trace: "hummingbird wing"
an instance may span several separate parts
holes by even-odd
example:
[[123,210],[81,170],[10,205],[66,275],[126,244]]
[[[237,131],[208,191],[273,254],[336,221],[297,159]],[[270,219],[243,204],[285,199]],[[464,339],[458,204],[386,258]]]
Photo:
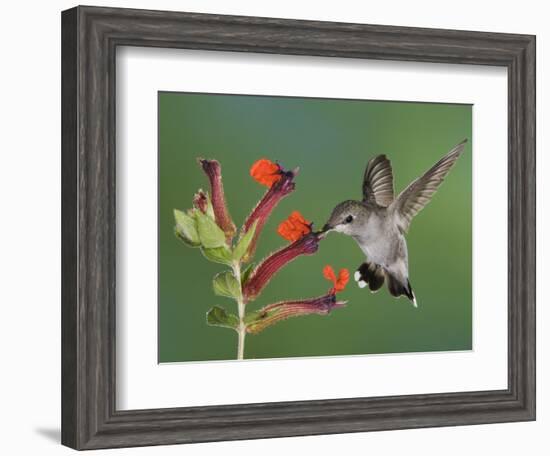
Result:
[[393,174],[390,160],[384,155],[379,155],[369,160],[364,174],[363,185],[363,202],[375,203],[380,206],[387,207],[394,201]]
[[407,188],[403,190],[389,208],[395,215],[399,229],[403,232],[407,231],[413,218],[427,205],[454,164],[463,151],[467,140],[465,140],[457,145],[434,165],[423,175],[411,183]]

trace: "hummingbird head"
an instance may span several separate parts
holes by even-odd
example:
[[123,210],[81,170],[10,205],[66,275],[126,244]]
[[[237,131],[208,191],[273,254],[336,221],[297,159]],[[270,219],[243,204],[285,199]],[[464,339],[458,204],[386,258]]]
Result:
[[322,229],[322,232],[336,231],[350,236],[359,235],[362,231],[368,215],[368,209],[362,202],[350,200],[347,200],[337,205],[333,210],[329,219]]

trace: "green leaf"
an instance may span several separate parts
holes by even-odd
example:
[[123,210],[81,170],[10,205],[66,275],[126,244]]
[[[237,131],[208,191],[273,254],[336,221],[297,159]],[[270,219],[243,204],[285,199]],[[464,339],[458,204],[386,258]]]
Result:
[[250,275],[254,268],[254,263],[250,263],[241,273],[241,283],[243,287],[246,283]]
[[199,211],[195,211],[195,216],[197,224],[197,229],[201,244],[206,248],[217,248],[225,245],[225,234],[221,228],[217,225],[213,219]]
[[196,224],[196,220],[192,217],[179,210],[175,209],[174,211],[174,215],[176,223],[175,230],[176,236],[183,241],[188,245],[195,247],[199,246],[201,244]]
[[231,271],[226,271],[216,275],[213,280],[213,288],[216,295],[228,297],[235,299],[241,298],[241,286],[239,282],[235,277]]
[[236,261],[240,261],[241,259],[247,252],[254,235],[258,221],[256,220],[250,228],[239,241],[235,247],[233,253],[233,259]]
[[210,261],[227,265],[232,265],[232,253],[226,245],[216,248],[201,248],[201,251],[206,258]]
[[192,248],[198,247],[201,245],[192,242],[187,238],[181,234],[181,233],[176,226],[174,229],[175,236],[185,244],[190,247],[194,247]]
[[207,312],[207,324],[213,326],[217,326],[230,328],[236,330],[239,324],[239,321],[237,316],[233,314],[228,314],[225,309],[219,306],[215,306]]

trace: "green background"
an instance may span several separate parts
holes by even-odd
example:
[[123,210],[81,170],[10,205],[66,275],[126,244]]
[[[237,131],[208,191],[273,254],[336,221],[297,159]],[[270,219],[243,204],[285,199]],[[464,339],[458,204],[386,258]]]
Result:
[[[259,334],[246,336],[245,358],[267,358],[455,350],[467,350],[472,348],[472,109],[470,105],[178,93],[159,92],[159,303],[159,362],[236,359],[237,333],[229,329],[206,326],[205,315],[210,306],[219,305],[236,314],[235,301],[212,294],[212,277],[226,267],[205,260],[199,250],[188,247],[174,237],[173,208],[187,209],[197,188],[208,189],[208,182],[196,162],[196,157],[214,158],[221,162],[228,205],[236,225],[240,226],[266,189],[250,178],[248,170],[254,161],[263,157],[278,161],[287,169],[300,166],[296,190],[279,204],[264,228],[256,254],[256,261],[288,242],[276,234],[277,225],[294,210],[298,210],[320,229],[337,203],[347,199],[361,199],[362,176],[367,161],[376,154],[386,153],[393,164],[396,195],[465,137],[469,140],[464,153],[432,201],[413,221],[408,236],[410,280],[420,306],[416,309],[404,298],[396,299],[390,296],[385,287],[375,294],[357,287],[353,279],[338,298],[349,300],[348,306],[325,316],[312,315],[283,321]],[[321,244],[317,254],[299,258],[285,268],[269,283],[260,298],[248,305],[253,309],[284,299],[312,297],[324,294],[330,285],[322,276],[323,265],[330,264],[337,270],[346,266],[352,274],[364,257],[352,238],[331,233]]]

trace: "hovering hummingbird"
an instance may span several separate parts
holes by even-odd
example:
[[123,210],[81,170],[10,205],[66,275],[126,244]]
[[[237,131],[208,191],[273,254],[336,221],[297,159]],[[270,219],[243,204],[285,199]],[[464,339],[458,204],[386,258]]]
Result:
[[390,160],[384,155],[379,155],[368,161],[363,180],[363,201],[346,200],[334,208],[328,221],[323,227],[322,232],[336,231],[353,237],[367,258],[359,267],[354,275],[359,287],[364,288],[367,284],[372,292],[379,290],[386,279],[389,291],[395,298],[404,295],[417,307],[416,298],[409,281],[408,264],[408,254],[405,235],[414,216],[426,206],[462,152],[467,140],[463,140],[420,177],[415,180],[394,199],[393,174]]

